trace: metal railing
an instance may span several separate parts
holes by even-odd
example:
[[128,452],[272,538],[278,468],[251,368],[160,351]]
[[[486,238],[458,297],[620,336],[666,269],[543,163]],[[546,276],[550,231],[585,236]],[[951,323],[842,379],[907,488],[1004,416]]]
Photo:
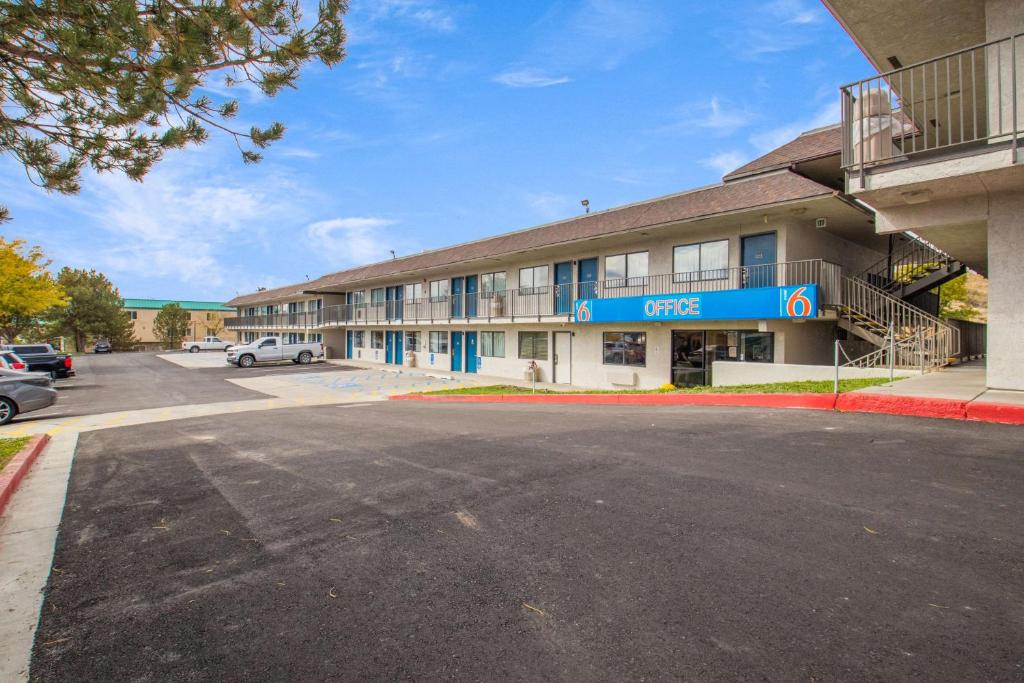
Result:
[[554,317],[572,321],[576,299],[616,298],[664,294],[679,294],[801,284],[819,284],[819,307],[834,306],[840,304],[841,266],[818,259],[786,262],[703,271],[666,274],[559,285],[511,289],[494,292],[481,292],[364,304],[344,304],[325,307],[322,312],[322,326],[331,326],[446,322],[454,320],[497,321],[538,320]]
[[863,172],[866,167],[904,159],[926,152],[1005,140],[1016,151],[1024,122],[1024,63],[1024,33],[1013,36],[964,49],[852,83],[841,87],[842,121],[842,165],[847,170]]
[[842,298],[841,315],[852,323],[869,332],[881,341],[880,348],[894,340],[903,347],[911,339],[917,340],[914,367],[931,368],[943,366],[959,354],[959,331],[947,323],[863,280],[853,277],[844,277],[842,283]]
[[312,311],[285,313],[260,314],[234,317],[225,319],[225,329],[267,329],[271,330],[294,329],[311,329],[322,325],[324,309]]
[[955,261],[950,255],[911,235],[896,235],[899,243],[894,245],[887,255],[858,274],[859,277],[887,292],[898,292],[908,285],[942,268],[951,266]]

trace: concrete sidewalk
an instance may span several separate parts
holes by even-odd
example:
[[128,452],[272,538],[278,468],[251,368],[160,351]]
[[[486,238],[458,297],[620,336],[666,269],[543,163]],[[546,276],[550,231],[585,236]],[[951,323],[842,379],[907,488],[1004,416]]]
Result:
[[908,397],[945,399],[974,403],[993,403],[1024,406],[1024,392],[986,389],[986,369],[983,361],[974,361],[963,365],[953,366],[937,371],[904,379],[891,384],[863,389],[856,392],[863,394],[876,394],[897,397],[903,396]]

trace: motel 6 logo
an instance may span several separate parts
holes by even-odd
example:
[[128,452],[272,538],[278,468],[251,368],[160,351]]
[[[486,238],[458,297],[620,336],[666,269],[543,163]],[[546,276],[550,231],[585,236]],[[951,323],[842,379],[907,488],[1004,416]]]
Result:
[[798,287],[789,294],[785,301],[785,311],[787,316],[797,318],[804,318],[812,316],[812,308],[810,300],[805,294],[807,287]]
[[585,300],[581,300],[577,305],[575,317],[577,322],[589,322],[592,316],[591,305],[589,301]]

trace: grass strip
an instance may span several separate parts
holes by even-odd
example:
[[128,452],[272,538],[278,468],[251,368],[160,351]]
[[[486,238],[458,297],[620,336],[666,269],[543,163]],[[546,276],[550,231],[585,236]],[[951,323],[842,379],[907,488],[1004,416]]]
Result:
[[16,438],[0,438],[0,471],[2,471],[6,465],[21,449],[29,441],[30,437],[20,437]]
[[[834,386],[831,380],[801,381],[716,387],[706,386],[673,389],[633,390],[581,390],[563,391],[547,389],[538,389],[535,393],[528,387],[512,385],[494,385],[437,390],[417,393],[420,395],[475,395],[562,394],[723,394],[746,393],[833,393]],[[885,378],[840,379],[839,389],[841,393],[887,384],[889,380]]]

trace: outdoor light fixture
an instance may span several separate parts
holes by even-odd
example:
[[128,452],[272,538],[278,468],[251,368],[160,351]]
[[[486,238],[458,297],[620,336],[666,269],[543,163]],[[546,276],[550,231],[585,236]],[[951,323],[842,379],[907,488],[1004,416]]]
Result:
[[590,210],[589,205],[589,200],[587,199],[583,199],[582,201],[581,199],[581,204],[585,209],[585,213],[589,213]]

